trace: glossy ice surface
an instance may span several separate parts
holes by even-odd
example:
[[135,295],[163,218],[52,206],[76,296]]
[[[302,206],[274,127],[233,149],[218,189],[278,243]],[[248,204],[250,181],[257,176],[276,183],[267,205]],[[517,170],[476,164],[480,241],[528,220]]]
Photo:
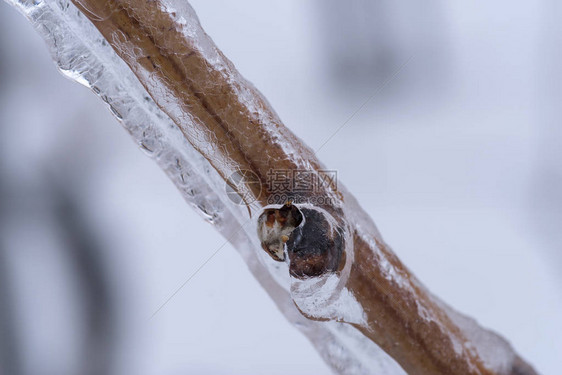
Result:
[[[261,251],[255,231],[257,215],[264,207],[259,202],[247,207],[234,204],[226,197],[223,179],[237,170],[241,158],[232,149],[222,150],[219,137],[201,126],[202,119],[168,89],[174,83],[141,68],[133,72],[113,50],[140,62],[146,55],[132,47],[118,31],[104,38],[70,2],[45,1],[37,3],[23,2],[16,3],[46,39],[62,72],[71,78],[89,87],[108,104],[111,111],[122,123],[143,150],[159,164],[179,189],[184,197],[238,249],[251,270],[291,322],[308,336],[325,359],[335,368],[350,373],[403,373],[401,369],[373,343],[352,327],[338,322],[352,323],[364,328],[378,326],[376,321],[367,322],[366,312],[346,285],[354,255],[348,240],[346,265],[340,274],[329,274],[315,279],[291,280],[285,263],[274,263]],[[175,20],[185,38],[195,42],[203,57],[229,81],[247,110],[261,121],[262,129],[297,167],[314,169],[308,164],[310,150],[299,145],[278,123],[276,115],[260,104],[264,100],[228,63],[201,29],[194,13],[186,2],[160,2],[163,11]],[[423,323],[433,324],[453,342],[455,351],[459,356],[477,353],[484,358],[486,367],[499,371],[507,371],[514,355],[508,345],[494,335],[483,332],[469,321],[442,307],[463,331],[464,335],[449,331],[432,307],[440,303],[429,297],[414,306]],[[351,196],[344,192],[346,205],[336,205],[344,214],[348,237],[350,224],[360,240],[373,250],[372,258],[380,275],[410,296],[416,296],[423,287],[405,271],[396,266],[394,258],[386,252],[376,250],[381,246],[372,238],[379,233]],[[85,3],[78,1],[92,19],[104,20],[110,10],[89,8]],[[292,302],[308,317],[332,321],[318,322],[304,318]],[[266,164],[275,156],[264,153],[261,162]],[[471,345],[458,339],[462,336],[473,339]],[[488,355],[489,343],[493,343],[494,355]],[[256,144],[245,144],[249,150]]]
[[[336,370],[351,374],[404,374],[403,370],[376,345],[351,326],[334,321],[322,322],[307,319],[296,309],[291,296],[291,283],[285,263],[275,263],[268,259],[260,248],[255,231],[257,215],[249,217],[247,208],[233,203],[226,196],[223,179],[204,157],[186,140],[179,128],[169,116],[160,109],[126,64],[119,58],[109,44],[96,29],[70,1],[9,1],[27,17],[46,41],[61,72],[68,77],[88,87],[106,103],[109,109],[127,130],[145,153],[156,161],[178,188],[187,202],[193,207],[227,239],[235,245],[251,271],[266,290],[289,321],[312,341],[324,359]],[[293,287],[295,302],[309,314],[314,315],[317,309],[321,316],[328,315],[358,323],[363,315],[356,304],[348,304],[350,298],[342,288],[314,286],[308,282],[306,286],[299,281]],[[169,2],[168,11],[178,14],[186,26],[186,32],[203,35],[195,15],[187,3]],[[301,295],[311,292],[311,288],[316,289],[315,297],[319,301],[323,300],[323,290],[339,301],[339,311],[323,312],[324,307],[309,299],[301,304]],[[297,154],[293,144],[286,144],[286,153]],[[167,108],[169,113],[174,113],[175,103],[171,99]],[[336,281],[332,275],[327,281],[328,286]],[[256,211],[262,207],[253,205],[251,210]],[[183,116],[184,123],[189,123],[190,119]],[[203,137],[201,147],[207,145]],[[333,295],[336,288],[339,292],[338,296]],[[230,171],[229,167],[225,163],[225,171]],[[207,150],[207,154],[212,154],[214,150]]]

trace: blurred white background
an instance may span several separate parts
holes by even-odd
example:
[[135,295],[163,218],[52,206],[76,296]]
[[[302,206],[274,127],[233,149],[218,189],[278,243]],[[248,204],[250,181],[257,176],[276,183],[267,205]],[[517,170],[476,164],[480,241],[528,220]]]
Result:
[[[261,1],[191,0],[203,26],[236,67],[265,94],[287,126],[315,150],[369,98],[377,93],[319,153],[320,158],[357,197],[397,254],[436,295],[504,336],[542,374],[558,374],[562,352],[562,63],[562,6],[554,1],[450,3],[432,0],[421,5],[413,1]],[[224,240],[188,206],[153,161],[142,154],[98,98],[84,88],[63,78],[56,70],[45,45],[27,21],[6,3],[0,3],[0,326],[0,372],[12,375],[117,374],[153,375],[204,374],[327,374],[331,372],[306,339],[288,324],[228,244],[151,320],[150,315],[222,244]],[[403,65],[403,69],[382,90],[378,89]]]

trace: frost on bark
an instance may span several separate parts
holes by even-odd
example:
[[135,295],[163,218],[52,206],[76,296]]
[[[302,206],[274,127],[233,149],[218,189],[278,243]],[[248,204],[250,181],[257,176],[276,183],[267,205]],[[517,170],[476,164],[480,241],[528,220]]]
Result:
[[[135,140],[165,171],[191,205],[236,247],[255,276],[290,322],[308,337],[326,361],[337,371],[347,374],[465,374],[530,375],[536,373],[512,349],[504,339],[480,326],[473,320],[454,311],[427,291],[384,242],[373,222],[341,184],[327,183],[308,193],[292,191],[282,198],[272,193],[267,185],[267,174],[277,170],[305,170],[319,178],[324,168],[309,148],[284,126],[263,96],[241,76],[202,29],[193,10],[185,1],[173,0],[72,0],[46,0],[42,2],[8,0],[22,11],[46,40],[61,71],[69,77],[87,86],[103,99]],[[244,204],[237,204],[228,197],[224,189],[225,181]],[[248,173],[256,177],[251,181],[241,178]]]

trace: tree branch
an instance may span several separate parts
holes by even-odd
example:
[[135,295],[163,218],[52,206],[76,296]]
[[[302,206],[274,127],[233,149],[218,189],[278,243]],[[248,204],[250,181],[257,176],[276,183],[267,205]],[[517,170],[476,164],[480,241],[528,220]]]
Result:
[[[313,320],[333,320],[350,324],[390,354],[408,373],[417,375],[446,374],[531,375],[536,372],[518,356],[504,339],[480,327],[472,320],[457,313],[429,293],[386,245],[371,220],[344,188],[333,183],[324,184],[313,192],[301,193],[290,191],[287,198],[294,203],[288,203],[276,196],[266,181],[271,170],[305,170],[320,178],[323,168],[312,151],[284,126],[262,95],[236,71],[201,28],[190,5],[175,3],[175,10],[165,0],[71,0],[94,25],[136,76],[157,105],[174,121],[187,141],[204,156],[223,178],[249,203],[249,215],[256,218],[262,247],[274,260],[283,261],[287,252],[291,282],[291,295],[302,314]],[[251,171],[257,178],[258,183],[233,184],[229,177],[241,171]]]

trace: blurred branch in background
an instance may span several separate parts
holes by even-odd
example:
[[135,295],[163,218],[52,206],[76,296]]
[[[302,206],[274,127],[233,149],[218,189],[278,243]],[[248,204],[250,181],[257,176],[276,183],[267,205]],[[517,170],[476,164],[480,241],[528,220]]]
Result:
[[104,253],[99,245],[99,235],[94,234],[92,226],[88,224],[74,196],[73,192],[68,190],[71,183],[63,181],[55,181],[49,186],[45,187],[46,191],[51,191],[54,208],[53,218],[57,222],[63,236],[64,246],[73,269],[73,273],[80,288],[80,294],[79,299],[83,306],[85,324],[80,369],[80,373],[86,375],[113,374],[115,366],[114,359],[117,354],[117,339],[115,329],[117,322],[117,315],[113,293],[116,289],[111,287],[110,283],[113,278],[108,275],[109,269],[102,258]]
[[[19,375],[23,374],[22,370],[21,342],[16,309],[18,306],[13,295],[15,291],[8,262],[7,261],[7,248],[0,238],[0,374],[4,374]],[[0,197],[0,231],[2,222],[6,220],[2,206],[2,200]],[[0,193],[2,193],[1,182],[0,183]]]
[[[32,285],[41,284],[41,291],[49,293],[50,283],[61,282],[72,286],[76,291],[74,299],[67,296],[64,302],[81,312],[79,320],[83,322],[81,329],[72,331],[57,325],[58,320],[71,321],[72,312],[68,310],[54,320],[41,309],[33,312],[36,320],[54,335],[66,336],[70,334],[77,356],[68,362],[64,357],[54,361],[61,363],[58,372],[65,373],[65,368],[75,367],[71,372],[89,375],[114,374],[113,358],[118,352],[114,328],[117,315],[116,308],[113,303],[112,289],[109,285],[113,279],[108,273],[110,269],[104,263],[103,257],[105,253],[99,245],[99,237],[92,232],[92,228],[82,213],[71,189],[76,184],[67,178],[79,176],[76,172],[62,173],[62,168],[57,171],[56,177],[43,173],[33,179],[38,185],[29,184],[22,190],[20,181],[5,168],[0,170],[0,231],[3,235],[0,239],[0,355],[0,373],[14,375],[36,373],[37,369],[31,358],[39,354],[30,352],[31,343],[37,340],[34,334],[30,336],[20,309],[33,309],[22,295],[27,287],[22,284]],[[28,274],[28,279],[22,279],[21,275],[14,274],[18,269],[14,266],[18,259],[25,259],[25,255],[6,251],[13,248],[14,235],[21,234],[31,239],[38,236],[33,224],[19,221],[27,216],[48,222],[41,230],[61,239],[58,248],[53,248],[47,241],[40,246],[41,256],[62,256],[62,264],[68,267],[67,272],[57,275],[58,281],[45,276],[48,263],[39,263],[39,271]],[[27,203],[30,191],[35,191],[34,199],[43,203],[35,205]],[[61,345],[58,336],[49,339],[55,351]],[[53,292],[50,303],[60,305],[61,301]],[[45,374],[53,373],[54,368],[44,369]],[[71,350],[62,343],[63,350]],[[23,343],[28,345],[24,350]]]
[[415,55],[418,68],[414,72],[422,72],[426,74],[414,74],[400,81],[407,83],[402,85],[398,84],[391,90],[386,91],[382,96],[391,96],[397,92],[401,95],[410,95],[419,91],[427,93],[428,86],[442,86],[443,82],[448,79],[450,60],[445,52],[448,45],[447,36],[445,32],[444,5],[438,0],[433,0],[422,3],[416,1],[360,0],[343,1],[339,0],[317,1],[316,8],[323,37],[320,41],[334,86],[345,96],[353,95],[383,82],[401,64],[411,55]]

